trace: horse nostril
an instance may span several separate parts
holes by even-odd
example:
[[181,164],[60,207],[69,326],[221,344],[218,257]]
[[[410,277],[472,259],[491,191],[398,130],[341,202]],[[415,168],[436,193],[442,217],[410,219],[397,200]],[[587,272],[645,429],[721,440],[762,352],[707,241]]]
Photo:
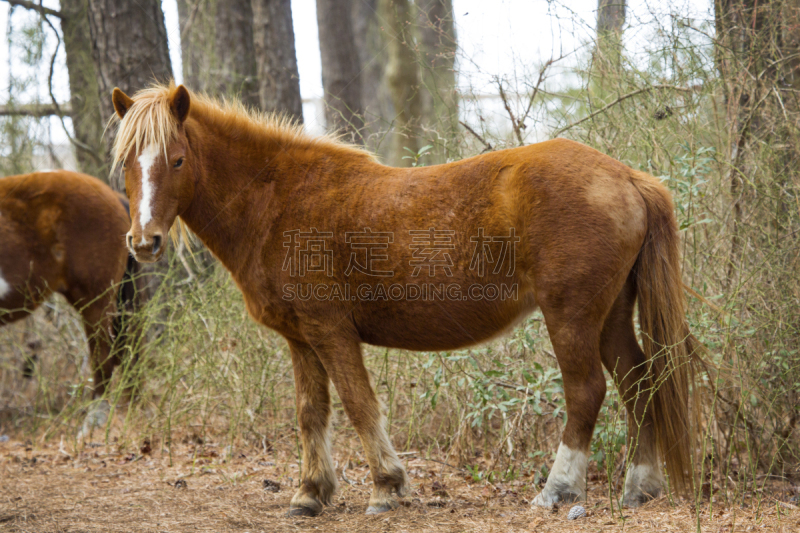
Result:
[[153,240],[152,255],[156,255],[160,249],[161,245],[162,239],[160,235],[155,235],[153,236]]
[[133,238],[131,234],[128,234],[127,237],[127,246],[130,251],[133,251]]

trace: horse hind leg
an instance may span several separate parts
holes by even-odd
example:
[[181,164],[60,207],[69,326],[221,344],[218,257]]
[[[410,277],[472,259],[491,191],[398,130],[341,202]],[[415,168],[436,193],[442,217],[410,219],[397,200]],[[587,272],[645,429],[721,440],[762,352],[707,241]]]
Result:
[[373,481],[373,489],[366,514],[377,514],[389,511],[399,506],[395,495],[403,497],[408,492],[409,482],[406,472],[391,443],[385,428],[385,421],[381,413],[379,401],[371,385],[367,371],[364,365],[360,345],[356,338],[335,338],[331,336],[323,340],[315,349],[333,381],[347,414],[358,434],[366,453]]
[[89,358],[93,382],[92,396],[93,400],[100,400],[93,403],[87,414],[78,437],[80,439],[90,436],[94,428],[105,426],[110,412],[110,405],[104,396],[114,369],[120,361],[112,351],[113,340],[111,336],[113,316],[116,309],[112,295],[103,295],[82,308],[74,302],[78,299],[68,298],[79,311],[82,316],[89,349]]
[[633,323],[633,312],[636,296],[635,280],[631,277],[626,283],[616,300],[605,322],[601,338],[601,354],[604,365],[614,379],[628,411],[628,438],[629,462],[626,476],[623,503],[627,507],[636,507],[661,494],[664,484],[664,480],[658,458],[652,414],[652,400],[647,379],[647,360],[637,341]]
[[295,379],[297,415],[303,451],[303,468],[301,485],[290,502],[289,516],[315,516],[321,513],[323,505],[329,505],[337,486],[336,477],[332,462],[330,450],[330,416],[331,412],[328,374],[310,345],[289,341]]

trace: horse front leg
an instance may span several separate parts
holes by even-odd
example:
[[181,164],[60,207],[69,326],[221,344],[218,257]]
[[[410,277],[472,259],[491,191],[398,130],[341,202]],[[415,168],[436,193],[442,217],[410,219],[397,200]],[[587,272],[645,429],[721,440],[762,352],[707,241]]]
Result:
[[359,341],[354,335],[347,337],[328,336],[321,341],[314,347],[333,381],[347,414],[358,434],[365,450],[373,482],[373,489],[366,514],[377,514],[392,510],[400,505],[396,497],[408,494],[409,482],[405,469],[399,459],[389,439],[378,399],[371,385],[368,373],[364,365]]
[[303,454],[302,474],[300,487],[293,497],[290,504],[289,516],[315,516],[321,513],[323,505],[329,505],[337,486],[336,476],[332,463],[330,448],[330,409],[329,377],[318,356],[309,345],[293,341],[289,341],[295,380],[297,417],[299,423]]
[[586,499],[586,481],[590,443],[597,417],[605,396],[606,388],[599,352],[599,328],[593,328],[578,324],[569,324],[559,327],[548,322],[552,342],[562,373],[566,404],[567,422],[555,460],[544,488],[533,500],[533,504],[544,507],[551,507],[558,502],[572,502]]

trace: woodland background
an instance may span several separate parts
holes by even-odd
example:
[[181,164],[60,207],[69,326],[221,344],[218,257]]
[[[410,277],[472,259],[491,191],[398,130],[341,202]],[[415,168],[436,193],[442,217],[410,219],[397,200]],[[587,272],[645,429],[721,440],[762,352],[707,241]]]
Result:
[[[458,74],[471,59],[460,45],[451,0],[316,0],[326,128],[368,148],[388,165],[430,165],[557,136],[571,137],[662,179],[674,194],[683,237],[684,279],[689,289],[691,329],[708,348],[709,366],[698,382],[703,394],[702,446],[697,455],[698,498],[729,503],[758,500],[776,484],[797,495],[800,466],[800,0],[716,0],[699,16],[679,0],[660,2],[647,28],[627,15],[625,0],[599,0],[590,39],[539,64],[525,65],[515,75],[495,78],[491,95],[468,92]],[[144,364],[120,370],[109,398],[122,406],[107,433],[124,442],[139,442],[144,434],[169,452],[174,438],[187,435],[255,446],[296,446],[292,375],[285,342],[247,319],[240,294],[225,271],[199,249],[192,255],[181,247],[170,252],[168,265],[155,272],[145,317]],[[152,81],[173,78],[161,3],[157,0],[62,0],[58,10],[23,0],[4,0],[13,7],[8,30],[10,55],[28,67],[10,72],[0,108],[0,174],[11,175],[74,161],[77,168],[119,187],[119,177],[109,174],[111,91],[117,85],[130,95]],[[520,479],[535,486],[545,478],[565,419],[560,375],[538,313],[507,337],[481,348],[444,353],[414,353],[368,347],[366,357],[385,407],[397,451],[417,450],[468,471],[477,482]],[[247,105],[303,119],[290,0],[178,0],[183,82],[192,89],[242,99]],[[0,431],[37,439],[74,439],[88,403],[82,369],[86,344],[76,314],[56,298],[25,323],[0,330]],[[609,378],[609,392],[593,439],[592,460],[615,495],[625,471],[625,414]],[[56,37],[66,53],[70,101],[20,99],[31,83],[49,88],[55,55],[46,54],[45,42]],[[52,144],[52,117],[61,118],[70,146]],[[554,17],[570,18],[569,2],[548,1]],[[353,436],[338,402],[337,431]],[[635,49],[624,46],[626,34],[644,32]],[[16,26],[17,9],[39,14]],[[131,384],[138,394],[126,397]]]

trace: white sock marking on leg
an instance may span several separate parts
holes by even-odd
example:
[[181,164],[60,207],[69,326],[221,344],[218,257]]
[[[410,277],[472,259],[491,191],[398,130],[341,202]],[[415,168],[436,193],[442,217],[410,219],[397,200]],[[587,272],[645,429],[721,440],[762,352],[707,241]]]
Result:
[[544,489],[534,499],[533,504],[544,507],[550,507],[559,501],[559,497],[564,493],[571,493],[577,495],[577,500],[584,500],[586,496],[585,488],[588,465],[588,455],[583,451],[571,449],[562,443],[560,443],[554,463]]
[[579,489],[582,496],[585,492],[585,481],[588,465],[588,455],[581,451],[571,449],[562,443],[560,443],[555,461],[548,480],[548,485],[551,479],[560,486],[566,486],[572,489]]
[[662,490],[664,481],[660,470],[648,464],[633,465],[629,467],[626,474],[625,489],[626,494],[638,493],[641,492],[650,496],[657,496]]

